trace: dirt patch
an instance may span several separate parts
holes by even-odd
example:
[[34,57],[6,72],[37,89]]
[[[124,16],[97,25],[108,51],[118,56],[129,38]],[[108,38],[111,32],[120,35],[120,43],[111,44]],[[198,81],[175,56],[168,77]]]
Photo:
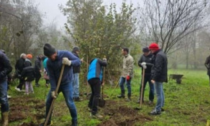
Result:
[[27,115],[24,113],[20,111],[14,111],[10,113],[9,118],[9,122],[11,122],[23,120],[27,118]]
[[32,122],[30,123],[24,123],[21,125],[19,126],[38,126],[38,125]]
[[[103,112],[105,116],[106,115],[109,115],[110,118],[99,125],[100,126],[131,126],[135,125],[136,122],[141,122],[142,124],[149,121],[153,121],[154,120],[150,117],[143,115],[138,114],[138,111],[137,111],[132,108],[126,107],[128,106],[124,106],[121,104],[117,104],[117,102],[113,101],[107,101],[107,103],[106,107]],[[114,108],[113,106],[114,104]]]

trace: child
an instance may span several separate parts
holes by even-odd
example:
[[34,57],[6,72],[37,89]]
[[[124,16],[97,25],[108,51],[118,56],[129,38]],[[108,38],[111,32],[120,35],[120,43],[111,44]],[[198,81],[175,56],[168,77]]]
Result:
[[24,78],[25,84],[25,89],[26,93],[25,91],[26,95],[28,95],[31,93],[34,93],[33,86],[32,87],[32,82],[35,78],[35,72],[34,67],[30,66],[26,67],[23,69],[22,75],[21,73],[23,80]]

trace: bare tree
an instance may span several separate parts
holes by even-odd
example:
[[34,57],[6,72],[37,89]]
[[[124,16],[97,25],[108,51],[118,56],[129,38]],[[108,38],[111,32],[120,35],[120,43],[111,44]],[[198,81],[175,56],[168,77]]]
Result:
[[140,19],[143,25],[146,26],[145,30],[146,34],[152,35],[152,40],[160,44],[165,53],[172,52],[178,50],[180,47],[181,40],[188,35],[198,30],[204,26],[206,22],[204,22],[204,18],[206,17],[205,9],[208,4],[206,0],[201,1],[197,0],[145,0],[145,5],[141,10],[141,17]]

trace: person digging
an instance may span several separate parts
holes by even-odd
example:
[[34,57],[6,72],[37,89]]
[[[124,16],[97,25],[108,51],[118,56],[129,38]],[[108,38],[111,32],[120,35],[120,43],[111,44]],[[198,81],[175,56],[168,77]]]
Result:
[[[49,112],[53,99],[55,99],[57,96],[56,92],[55,92],[58,80],[60,77],[61,69],[64,64],[65,66],[60,86],[57,93],[62,92],[64,97],[65,97],[65,100],[70,112],[70,114],[72,118],[72,126],[77,126],[77,114],[76,107],[73,100],[73,84],[72,86],[73,78],[73,66],[78,66],[81,64],[80,59],[73,55],[71,52],[67,51],[56,51],[54,47],[53,47],[49,44],[45,44],[44,47],[44,55],[48,57],[49,58],[47,62],[47,71],[49,75],[51,88],[48,94],[46,102],[46,119]],[[40,126],[44,126],[45,123],[47,123],[47,126],[49,126],[51,123],[51,114],[53,113],[50,113],[50,115],[49,120],[45,120],[45,122],[41,124],[40,125]]]
[[97,108],[100,96],[100,93],[101,85],[103,82],[103,67],[106,67],[107,65],[107,59],[105,58],[102,59],[104,60],[97,59],[99,58],[95,58],[91,60],[90,63],[88,71],[88,75],[87,76],[88,82],[91,88],[91,96],[89,101],[88,106],[91,111],[91,117],[94,118],[102,119],[104,117],[100,115],[96,112],[98,112],[98,108]]
[[[140,93],[142,90],[144,91],[140,94],[142,94],[142,102],[144,102],[144,95],[146,84],[149,83],[149,103],[150,105],[153,104],[154,96],[154,86],[151,82],[151,76],[152,62],[152,58],[153,56],[148,47],[144,47],[146,48],[143,48],[143,54],[138,62],[139,67],[143,68],[142,69],[142,73],[144,69],[145,70],[145,74],[144,77],[141,77],[145,79],[144,80],[143,85],[141,83],[140,89]],[[139,98],[137,103],[140,103],[140,98]],[[141,88],[143,87],[143,89]]]
[[0,62],[1,60],[0,65],[0,97],[1,109],[2,125],[3,126],[8,126],[8,120],[9,122],[8,118],[9,106],[7,95],[7,77],[12,70],[12,68],[10,64],[9,60],[5,54],[1,51],[0,52]]

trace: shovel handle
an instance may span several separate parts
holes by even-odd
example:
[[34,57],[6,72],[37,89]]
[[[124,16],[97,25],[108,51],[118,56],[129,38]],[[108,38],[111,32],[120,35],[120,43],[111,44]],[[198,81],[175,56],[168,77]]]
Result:
[[141,108],[143,100],[143,96],[144,84],[145,70],[146,69],[143,69],[142,76],[141,88],[140,101],[140,108]]
[[[65,65],[62,65],[61,73],[60,74],[57,86],[55,92],[56,96],[60,87],[61,81],[63,76]],[[44,126],[47,126],[47,123],[49,119],[51,112],[52,112],[55,100],[54,98],[53,98],[50,108],[49,113],[48,111],[47,117],[45,121]]]

